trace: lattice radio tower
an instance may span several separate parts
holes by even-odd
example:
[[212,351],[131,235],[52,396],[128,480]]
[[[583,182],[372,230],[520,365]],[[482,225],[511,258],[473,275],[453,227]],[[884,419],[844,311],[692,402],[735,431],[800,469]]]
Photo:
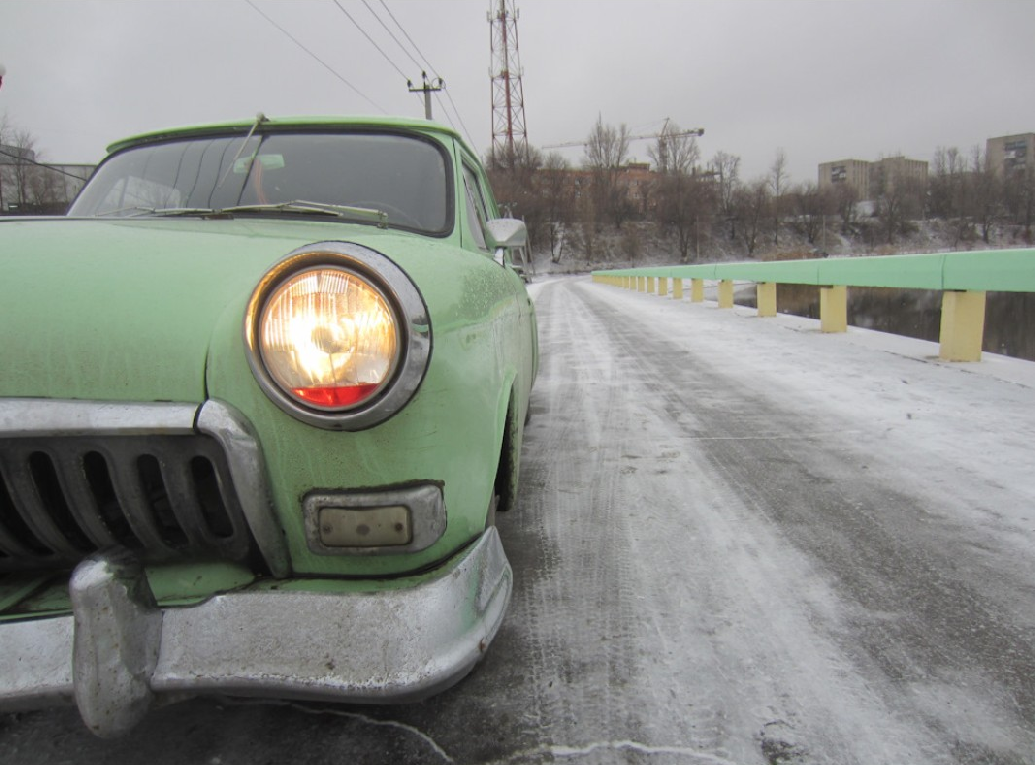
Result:
[[492,65],[490,72],[492,84],[492,97],[493,155],[498,158],[506,158],[509,164],[519,155],[527,154],[527,140],[518,39],[518,13],[513,0],[492,0],[494,8],[487,15],[491,28],[490,41]]

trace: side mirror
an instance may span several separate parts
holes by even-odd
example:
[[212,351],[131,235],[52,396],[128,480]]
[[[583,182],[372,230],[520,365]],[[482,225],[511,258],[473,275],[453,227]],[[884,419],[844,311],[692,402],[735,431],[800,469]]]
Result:
[[523,247],[527,244],[528,237],[526,224],[522,221],[515,219],[501,218],[488,221],[486,227],[488,243],[491,249],[509,249]]

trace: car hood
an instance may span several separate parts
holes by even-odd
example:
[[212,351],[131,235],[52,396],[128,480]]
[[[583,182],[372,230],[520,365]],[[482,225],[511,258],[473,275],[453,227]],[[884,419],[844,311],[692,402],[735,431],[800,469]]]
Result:
[[309,243],[332,240],[356,242],[383,251],[385,246],[397,251],[437,245],[423,237],[339,223],[247,219],[201,220],[179,218],[135,220],[27,219],[0,221],[0,259],[5,273],[0,282],[4,363],[0,369],[0,396],[113,400],[201,402],[205,399],[205,368],[213,331],[222,324],[240,332],[244,305],[264,271],[291,251]]

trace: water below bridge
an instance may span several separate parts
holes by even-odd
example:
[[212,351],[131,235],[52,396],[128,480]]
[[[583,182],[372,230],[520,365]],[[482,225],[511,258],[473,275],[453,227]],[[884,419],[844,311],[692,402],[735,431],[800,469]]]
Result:
[[[940,329],[942,293],[938,291],[852,287],[848,291],[848,323],[854,326],[937,342]],[[1035,361],[1035,295],[1028,293],[989,292],[987,296],[983,351]],[[778,290],[780,312],[813,319],[819,319],[819,296],[817,288],[803,285],[779,285]],[[754,289],[737,295],[737,304],[755,307]]]

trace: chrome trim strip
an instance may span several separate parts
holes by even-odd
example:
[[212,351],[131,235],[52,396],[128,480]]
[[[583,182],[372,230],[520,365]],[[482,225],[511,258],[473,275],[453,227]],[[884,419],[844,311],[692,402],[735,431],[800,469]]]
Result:
[[54,436],[115,436],[160,434],[165,435],[190,434],[194,432],[194,421],[197,405],[185,403],[157,403],[63,400],[28,398],[0,398],[0,436],[7,437]]
[[210,436],[220,443],[226,455],[228,465],[243,513],[255,540],[273,575],[281,578],[291,573],[291,561],[284,532],[276,516],[266,474],[266,466],[257,437],[246,419],[228,404],[217,400],[209,400],[198,409],[196,425],[199,431]]
[[[195,607],[151,609],[129,567],[103,555],[84,563],[75,574],[73,587],[110,597],[119,607],[107,609],[85,597],[73,597],[77,615],[0,625],[0,710],[31,709],[80,699],[81,712],[96,733],[110,735],[124,731],[133,711],[119,708],[135,702],[113,682],[93,684],[90,673],[96,664],[122,661],[135,682],[144,680],[157,701],[178,700],[191,695],[220,694],[365,703],[389,703],[420,700],[450,687],[474,667],[499,629],[511,595],[513,575],[495,528],[489,528],[478,541],[412,587],[356,593],[275,590],[239,591],[218,595]],[[97,724],[93,713],[100,708],[117,717],[119,724],[110,728]],[[91,625],[92,637],[73,637],[73,620]],[[98,637],[106,641],[97,660],[85,655]],[[151,650],[159,653],[151,676],[146,678]],[[127,641],[110,642],[113,635],[127,636]],[[146,658],[143,662],[127,659],[127,654]],[[151,632],[160,619],[160,635]]]

